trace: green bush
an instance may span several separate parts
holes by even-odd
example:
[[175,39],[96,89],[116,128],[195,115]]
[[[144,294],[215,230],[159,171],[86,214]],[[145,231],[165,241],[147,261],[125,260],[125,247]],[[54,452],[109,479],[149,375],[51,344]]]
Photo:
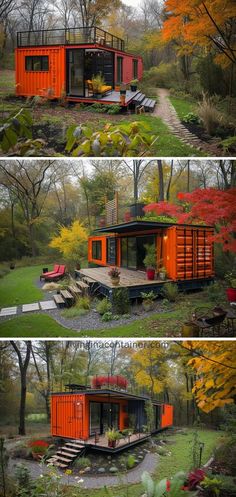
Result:
[[129,313],[130,309],[130,303],[128,289],[126,288],[118,288],[113,291],[113,298],[112,302],[114,313],[121,315]]
[[188,123],[192,123],[199,124],[200,121],[198,116],[194,113],[192,112],[190,112],[184,116],[183,121]]
[[104,313],[101,319],[103,320],[101,321],[107,322],[112,320],[113,319],[113,315],[112,312],[108,312]]
[[90,111],[97,113],[106,113],[110,115],[119,113],[121,109],[121,106],[118,104],[114,104],[106,105],[98,102],[96,103],[95,103],[90,106]]
[[168,282],[163,285],[162,292],[163,296],[170,302],[176,302],[177,298],[178,300],[179,294],[178,286],[176,283]]
[[111,311],[112,307],[112,305],[108,298],[105,298],[98,302],[96,309],[100,315],[103,315],[108,312]]
[[78,298],[76,302],[76,307],[79,309],[90,310],[91,305],[91,301],[89,297],[87,296],[82,296]]
[[89,458],[87,457],[81,457],[77,458],[73,463],[73,467],[74,465],[75,467],[80,469],[85,468],[90,466],[91,462]]
[[135,463],[135,457],[131,454],[127,457],[126,466],[128,469],[132,469],[134,467]]
[[155,66],[144,72],[143,79],[143,83],[148,82],[149,85],[152,86],[168,88],[174,87],[176,84],[181,82],[181,75],[179,70],[177,64],[169,63],[162,63],[157,67]]
[[212,302],[216,304],[219,303],[217,304],[223,303],[221,302],[225,300],[225,291],[223,285],[219,282],[214,282],[205,289],[204,292],[205,293],[207,298],[206,300]]
[[216,463],[223,467],[226,472],[233,476],[236,476],[236,468],[235,464],[236,456],[236,436],[234,433],[233,435],[229,434],[219,447],[216,449],[215,454],[215,459]]

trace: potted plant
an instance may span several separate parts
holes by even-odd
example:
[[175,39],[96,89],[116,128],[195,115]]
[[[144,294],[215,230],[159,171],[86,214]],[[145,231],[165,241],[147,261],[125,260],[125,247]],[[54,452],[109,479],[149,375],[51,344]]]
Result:
[[159,270],[159,278],[164,281],[165,279],[166,281],[167,271],[164,265],[160,267]]
[[185,337],[198,337],[199,335],[199,328],[195,322],[193,321],[196,319],[196,315],[195,314],[191,314],[189,317],[189,319],[184,322],[182,326],[182,336]]
[[138,217],[143,217],[145,213],[144,212],[145,203],[137,201],[131,204],[130,205],[130,213],[131,217],[137,218]]
[[126,95],[126,90],[127,92],[126,88],[126,84],[125,83],[121,83],[120,88],[120,95]]
[[118,268],[114,267],[113,268],[112,267],[108,273],[109,277],[110,276],[112,284],[115,286],[118,286],[120,281],[120,270],[119,272]]
[[46,454],[49,447],[49,444],[46,442],[42,440],[37,440],[29,443],[29,446],[31,450],[32,458],[37,461],[42,459],[42,457]]
[[154,280],[156,267],[156,257],[157,259],[156,252],[156,248],[154,244],[151,245],[147,244],[145,245],[146,253],[145,257],[143,261],[143,262],[146,268],[146,273],[148,281],[149,280]]
[[226,291],[227,297],[229,302],[236,302],[236,277],[234,273],[232,272],[227,274],[226,274],[225,278],[227,282],[228,286],[226,289]]
[[117,442],[122,436],[118,431],[113,428],[106,432],[106,435],[108,439],[108,447],[113,448],[115,448],[117,444]]
[[91,81],[92,81],[94,97],[97,98],[101,98],[102,94],[101,91],[102,87],[105,83],[105,81],[101,73],[97,74],[98,75],[93,76]]
[[130,83],[130,88],[132,92],[136,92],[137,91],[138,79],[133,79]]
[[141,292],[141,296],[143,300],[142,303],[142,305],[145,311],[149,311],[153,309],[154,301],[156,296],[155,295],[153,291],[149,291],[151,292]]

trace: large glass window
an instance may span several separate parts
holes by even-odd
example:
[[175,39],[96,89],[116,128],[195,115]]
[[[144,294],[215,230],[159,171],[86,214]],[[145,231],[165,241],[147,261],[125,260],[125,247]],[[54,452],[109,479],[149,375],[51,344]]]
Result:
[[47,56],[26,56],[25,59],[25,70],[28,71],[48,71],[49,69],[49,57]]
[[132,269],[145,270],[144,263],[143,263],[146,253],[146,247],[145,249],[146,244],[155,244],[155,236],[151,235],[146,236],[130,237],[125,237],[121,239],[121,265],[128,268]]
[[90,435],[92,435],[96,432],[102,434],[106,432],[109,428],[119,429],[119,413],[120,407],[118,403],[96,402],[90,401]]
[[102,258],[102,244],[101,240],[96,240],[98,241],[92,241],[92,258],[96,260],[101,260]]
[[107,241],[107,263],[109,264],[116,265],[116,239],[114,238],[108,238]]

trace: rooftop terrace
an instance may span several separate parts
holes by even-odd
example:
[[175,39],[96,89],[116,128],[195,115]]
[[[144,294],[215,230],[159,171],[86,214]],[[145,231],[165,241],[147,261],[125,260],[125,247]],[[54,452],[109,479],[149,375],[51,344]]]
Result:
[[22,31],[17,33],[17,47],[44,46],[67,45],[84,45],[95,44],[100,46],[112,48],[123,51],[125,50],[124,40],[100,28],[93,26],[86,28],[80,27],[76,28],[60,29],[54,29],[31,31]]

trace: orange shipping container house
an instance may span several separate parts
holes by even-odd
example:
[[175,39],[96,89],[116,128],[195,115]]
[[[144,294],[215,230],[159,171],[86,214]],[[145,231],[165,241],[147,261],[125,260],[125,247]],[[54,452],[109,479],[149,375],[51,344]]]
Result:
[[[78,278],[88,278],[95,291],[96,283],[99,287],[98,291],[104,295],[112,298],[113,286],[108,274],[108,266],[117,266],[121,272],[119,286],[128,288],[130,298],[138,298],[142,292],[153,290],[156,294],[160,293],[164,282],[159,275],[159,270],[162,265],[166,270],[166,280],[176,282],[180,290],[197,289],[212,282],[214,277],[214,246],[211,240],[214,231],[212,227],[200,225],[185,225],[137,220],[96,229],[94,235],[89,237],[88,244],[88,260],[90,268],[76,271]],[[156,249],[156,274],[154,281],[147,281],[144,263],[147,245],[154,245]]]
[[[17,47],[15,51],[16,83],[16,93],[20,96],[30,97],[41,95],[51,99],[65,98],[70,101],[91,103],[96,102],[108,104],[119,104],[121,101],[119,85],[129,85],[133,79],[141,80],[143,71],[143,62],[140,56],[126,53],[123,40],[99,28],[93,26],[88,28],[55,29],[47,30],[17,32]],[[144,95],[137,89],[128,87],[122,105],[127,106],[132,102],[135,106],[142,103],[147,110],[152,110],[155,103],[144,99]],[[100,74],[104,79],[104,83],[99,89],[94,86],[93,77]]]
[[[78,440],[86,447],[109,451],[116,451],[123,450],[125,447],[139,443],[151,435],[147,430],[146,402],[151,400],[153,408],[153,424],[151,432],[156,432],[172,426],[173,424],[173,405],[162,403],[154,400],[147,396],[133,394],[129,392],[124,388],[119,389],[115,382],[119,383],[120,376],[104,377],[107,382],[95,388],[72,384],[66,386],[70,391],[51,394],[51,434],[56,437]],[[113,429],[119,431],[121,436],[119,442],[115,447],[111,447],[108,443],[108,438],[107,431]]]

